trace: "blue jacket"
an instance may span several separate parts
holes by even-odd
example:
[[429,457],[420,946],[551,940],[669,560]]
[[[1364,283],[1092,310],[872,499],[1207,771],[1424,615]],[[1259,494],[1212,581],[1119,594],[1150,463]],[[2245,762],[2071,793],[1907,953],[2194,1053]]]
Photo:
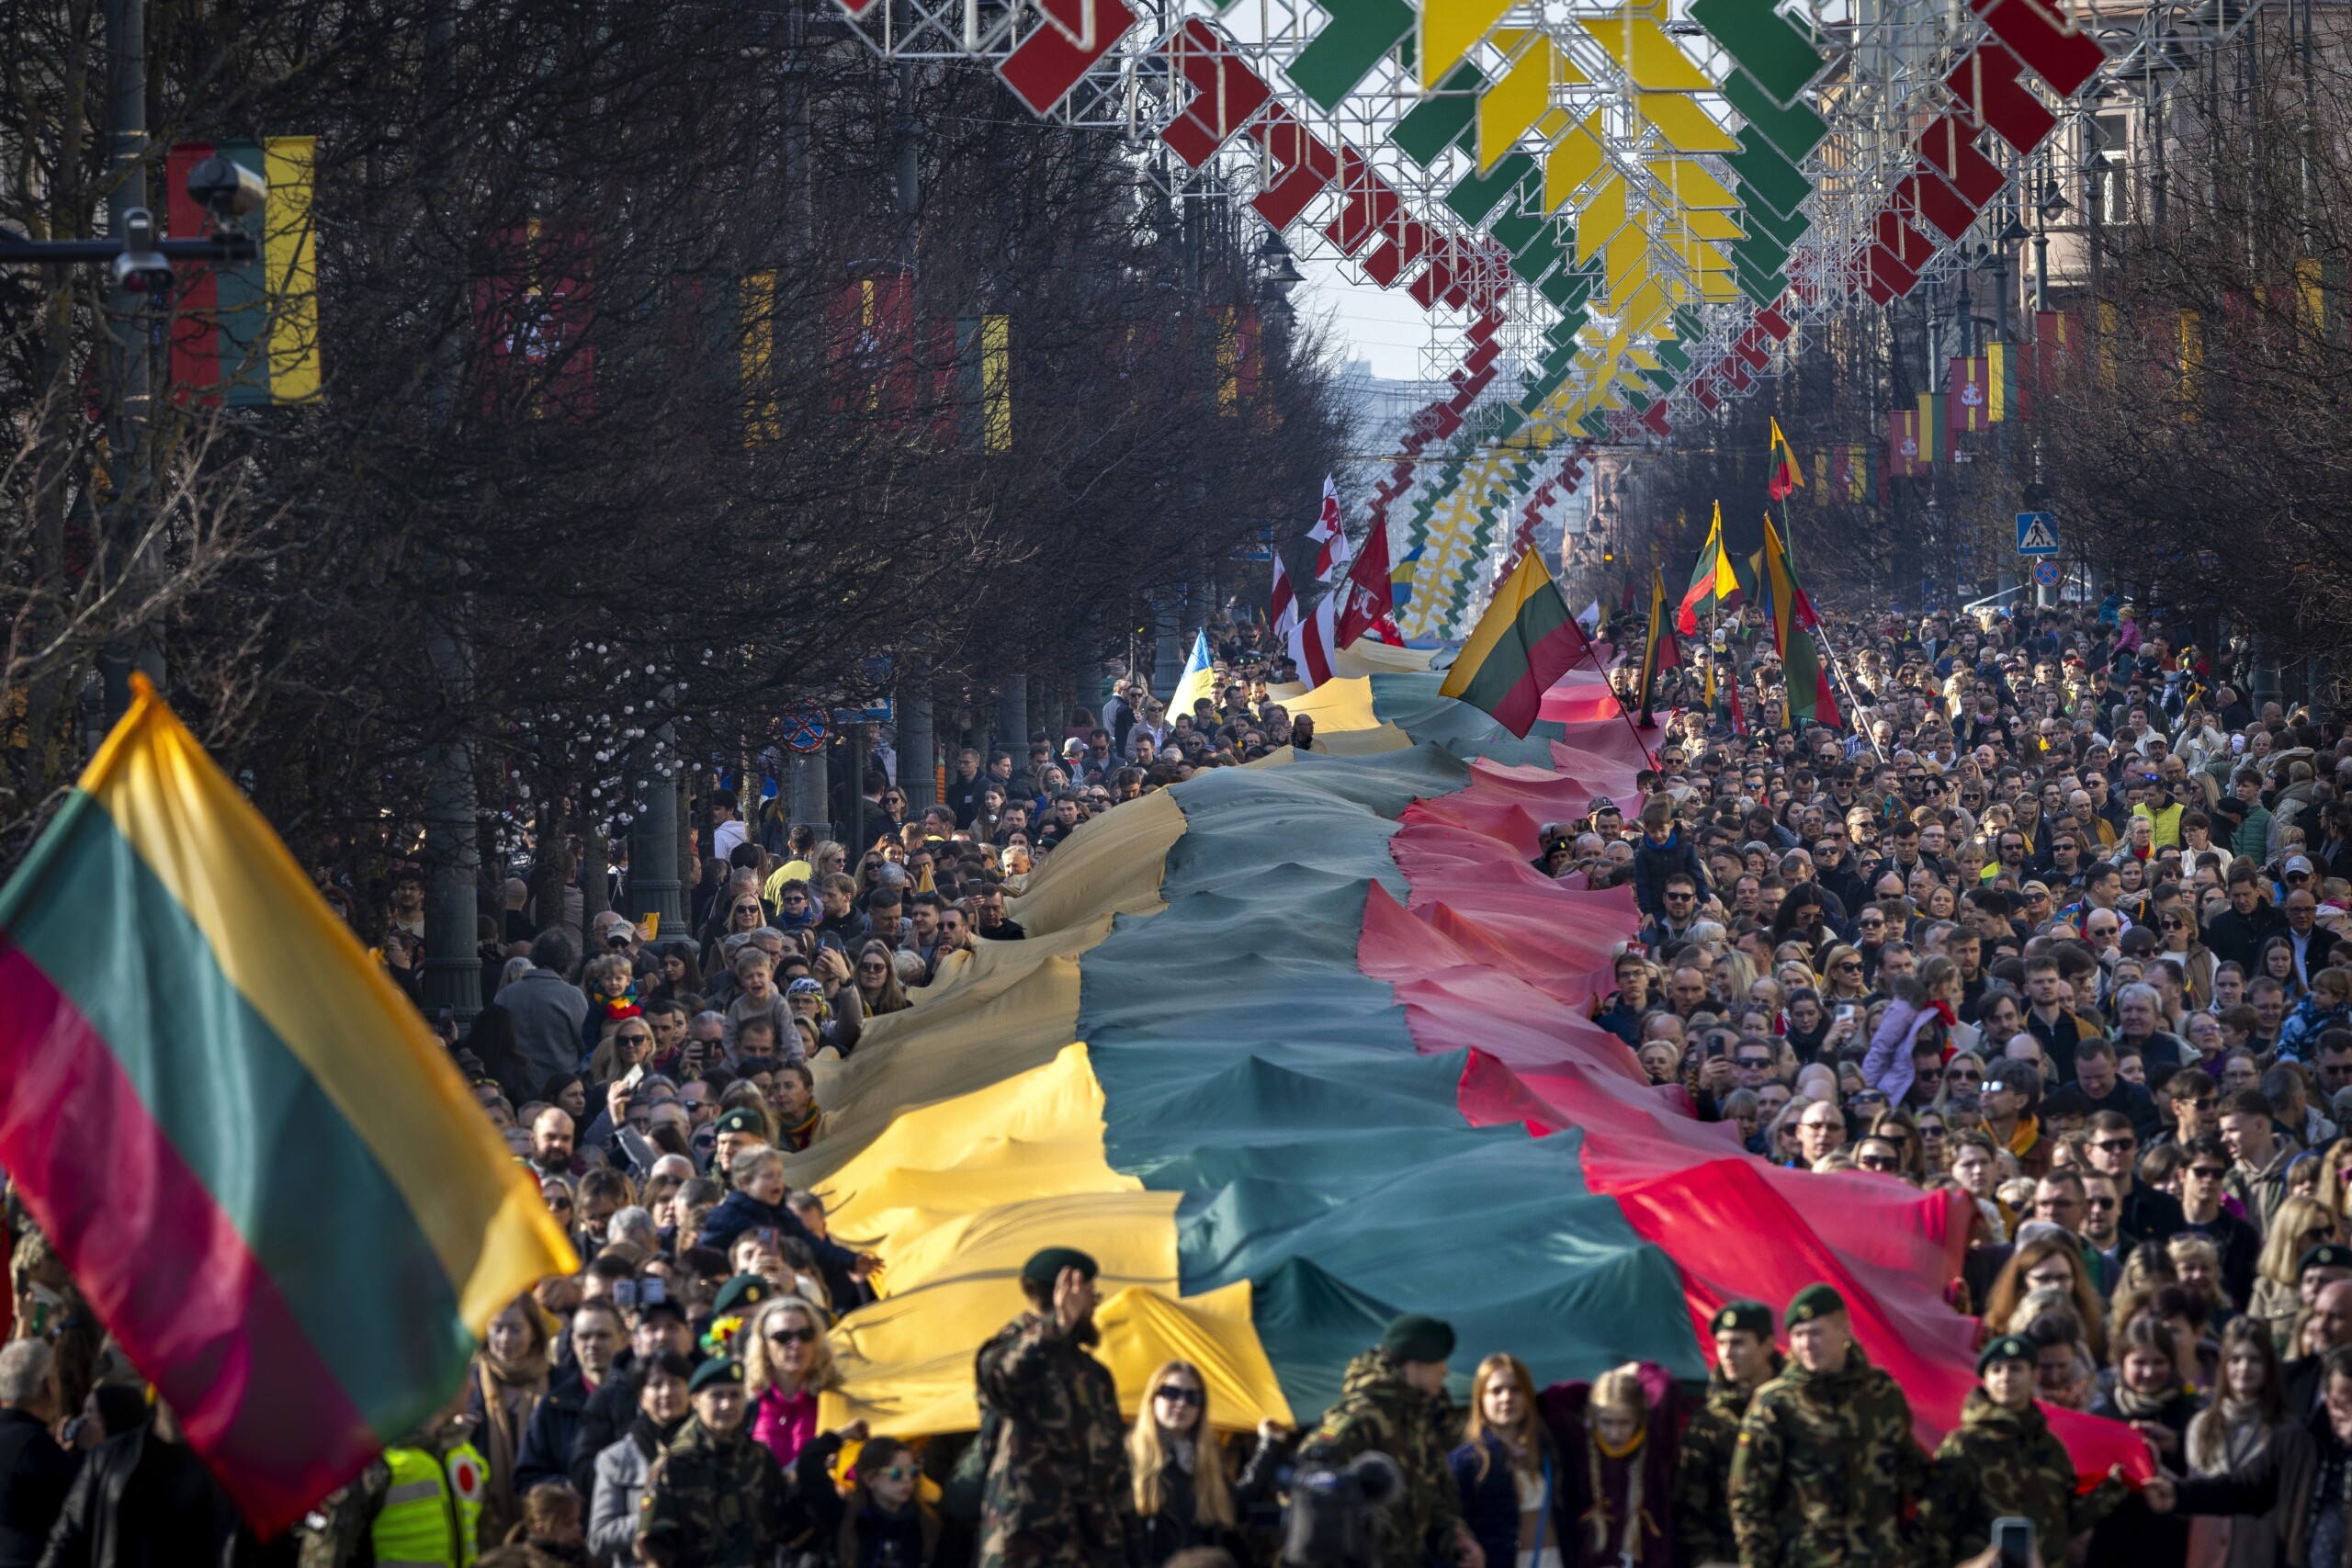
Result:
[[1686,872],[1692,877],[1699,898],[1702,901],[1711,891],[1706,871],[1695,847],[1679,824],[1662,844],[1652,841],[1645,833],[1636,844],[1634,860],[1634,877],[1638,910],[1647,920],[1665,917],[1664,886],[1670,874]]
[[808,1246],[820,1267],[835,1267],[846,1270],[856,1266],[857,1254],[829,1240],[820,1239],[784,1204],[765,1205],[741,1190],[731,1191],[707,1216],[695,1245],[727,1253],[740,1235],[757,1227],[771,1227]]
[[[1456,1448],[1449,1457],[1460,1495],[1463,1519],[1485,1552],[1489,1566],[1515,1564],[1519,1559],[1520,1506],[1516,1484],[1499,1438],[1487,1432],[1476,1440]],[[1575,1537],[1562,1519],[1566,1494],[1549,1442],[1544,1445],[1544,1461],[1550,1470],[1554,1529],[1565,1548]],[[1484,1475],[1480,1474],[1482,1447],[1485,1456]]]

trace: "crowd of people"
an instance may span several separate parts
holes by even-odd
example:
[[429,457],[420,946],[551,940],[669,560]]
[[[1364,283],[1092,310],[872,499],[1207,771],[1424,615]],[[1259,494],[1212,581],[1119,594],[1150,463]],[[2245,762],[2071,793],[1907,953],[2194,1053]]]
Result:
[[[1464,1408],[1446,1399],[1453,1334],[1435,1318],[1404,1317],[1348,1369],[1342,1400],[1308,1433],[1229,1431],[1193,1364],[1159,1367],[1132,1420],[1092,1356],[1092,1260],[1054,1248],[1023,1272],[1028,1307],[978,1353],[979,1431],[949,1438],[821,1427],[834,1323],[876,1298],[878,1260],[832,1238],[820,1198],[787,1186],[785,1157],[827,1134],[808,1061],[856,1053],[870,1020],[903,1010],[979,944],[1025,939],[1005,899],[1090,818],[1190,775],[1316,739],[1267,688],[1290,674],[1261,626],[1220,625],[1214,693],[1181,714],[1126,677],[1101,710],[1012,750],[962,750],[937,805],[911,811],[883,752],[863,785],[872,841],[848,845],[788,827],[749,784],[713,773],[700,790],[687,931],[533,903],[524,877],[483,888],[487,1007],[451,1052],[583,1259],[499,1313],[459,1397],[295,1532],[306,1562],[655,1563],[670,1568],[1272,1562],[1306,1477],[1379,1449],[1402,1471],[1396,1499],[1374,1511],[1381,1565],[1957,1563],[1992,1552],[1995,1518],[2032,1519],[2040,1555],[2158,1568],[2343,1568],[2352,1468],[2352,742],[2340,721],[2243,699],[2231,671],[2125,605],[1858,627],[1848,649],[1855,731],[1679,714],[1630,796],[1543,829],[1536,864],[1580,887],[1632,886],[1642,921],[1594,1017],[1654,1083],[1758,1160],[1951,1194],[1971,1244],[1945,1297],[1984,1325],[1979,1392],[1935,1455],[1916,1445],[1903,1390],[1862,1356],[1836,1291],[1724,1308],[1704,1388],[1642,1365],[1544,1389],[1506,1347],[1482,1347]],[[123,1495],[168,1497],[217,1536],[168,1407],[151,1406],[26,1217],[12,1210],[14,1341],[0,1358],[0,1566],[175,1561],[123,1544],[172,1538],[119,1516]],[[2113,1416],[2146,1438],[2157,1479],[2079,1492],[2044,1408]],[[422,923],[421,885],[401,882],[381,927],[396,979]]]

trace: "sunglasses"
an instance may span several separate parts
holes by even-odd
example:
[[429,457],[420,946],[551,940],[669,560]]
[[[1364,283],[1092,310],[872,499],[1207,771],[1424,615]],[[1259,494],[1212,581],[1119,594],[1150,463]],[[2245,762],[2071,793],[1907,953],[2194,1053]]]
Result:
[[1898,1161],[1892,1156],[1871,1156],[1858,1159],[1857,1164],[1860,1168],[1870,1171],[1890,1173],[1896,1171],[1898,1168]]
[[755,903],[742,903],[734,907],[733,913],[757,913],[761,907]]
[[625,1044],[650,1044],[654,1038],[650,1033],[641,1032],[627,1032],[616,1036],[618,1042]]
[[2226,1174],[2225,1168],[2193,1167],[2190,1173],[2200,1180],[2221,1180]]
[[573,1206],[572,1201],[569,1197],[556,1196],[546,1200],[547,1205],[551,1212],[570,1212]]
[[2136,1140],[2131,1137],[2121,1137],[2092,1141],[2088,1146],[2099,1152],[2117,1154],[2130,1153],[2136,1145]]
[[1177,1386],[1163,1386],[1155,1391],[1155,1399],[1176,1405],[1198,1405],[1204,1404],[1204,1396],[1202,1390]]
[[1735,1066],[1740,1068],[1760,1070],[1769,1068],[1772,1064],[1771,1057],[1747,1056],[1735,1058]]
[[770,1343],[778,1345],[805,1344],[813,1342],[818,1337],[815,1330],[804,1327],[796,1329],[785,1329],[771,1333],[767,1337]]
[[1983,1082],[1981,1071],[1963,1067],[1947,1068],[1942,1076],[1945,1081],[1970,1082]]
[[2101,1213],[2114,1210],[2119,1207],[2118,1200],[2111,1198],[2093,1198],[2086,1200],[2087,1209],[2094,1213]]
[[911,1467],[901,1465],[893,1465],[874,1473],[876,1479],[885,1479],[894,1482],[903,1482],[914,1479],[918,1472]]

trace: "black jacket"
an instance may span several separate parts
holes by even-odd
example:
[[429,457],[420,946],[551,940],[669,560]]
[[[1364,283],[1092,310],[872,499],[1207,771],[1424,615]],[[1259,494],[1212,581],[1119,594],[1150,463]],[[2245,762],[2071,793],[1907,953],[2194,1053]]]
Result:
[[2261,946],[2270,936],[2286,933],[2288,927],[2283,910],[2267,902],[2258,902],[2250,915],[2241,916],[2233,909],[2225,909],[2206,923],[2203,934],[2205,944],[2222,961],[2240,963],[2251,979]]
[[77,1461],[55,1442],[39,1418],[14,1408],[0,1409],[0,1568],[35,1568],[77,1472]]
[[228,1495],[187,1445],[161,1441],[148,1427],[110,1438],[87,1456],[72,1486],[41,1561],[42,1568],[291,1568],[296,1560],[294,1533],[286,1532],[266,1547],[255,1542]]
[[[576,1361],[559,1367],[549,1381],[548,1392],[534,1409],[516,1455],[514,1490],[518,1496],[542,1484],[573,1478],[571,1462],[590,1393]],[[583,1496],[593,1495],[593,1457],[590,1471],[592,1487]]]

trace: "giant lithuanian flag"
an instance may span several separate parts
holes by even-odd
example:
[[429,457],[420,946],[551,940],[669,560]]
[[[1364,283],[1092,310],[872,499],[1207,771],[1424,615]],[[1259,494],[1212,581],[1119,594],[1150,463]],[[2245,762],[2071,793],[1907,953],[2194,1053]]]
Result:
[[1586,639],[1538,555],[1531,550],[1498,590],[1440,689],[1442,696],[1459,699],[1490,715],[1515,737],[1525,738],[1538,717],[1542,695],[1586,655]]
[[570,1247],[422,1020],[314,891],[290,853],[143,680],[132,705],[0,898],[0,1161],[91,1303],[258,1529],[275,1533],[445,1404],[492,1316],[541,1276],[578,1267]]

